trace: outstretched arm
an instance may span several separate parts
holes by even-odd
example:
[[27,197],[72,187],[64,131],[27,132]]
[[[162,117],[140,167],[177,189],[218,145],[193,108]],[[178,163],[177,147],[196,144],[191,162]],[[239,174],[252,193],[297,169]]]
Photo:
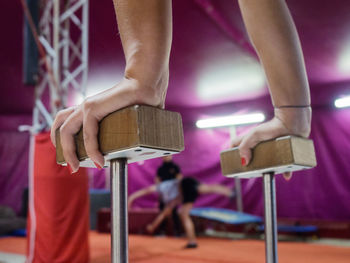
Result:
[[177,205],[180,204],[180,199],[179,197],[173,200],[164,207],[164,208],[157,216],[148,226],[147,224],[147,230],[149,233],[153,233],[159,226],[163,221],[163,220],[171,214],[174,208],[176,208]]
[[292,17],[284,0],[239,0],[239,4],[246,28],[263,66],[266,75],[273,104],[275,108],[275,117],[270,121],[258,126],[242,137],[238,138],[233,142],[233,146],[239,146],[241,157],[245,159],[247,165],[251,159],[251,149],[257,144],[262,141],[289,134],[308,137],[310,132],[311,118],[310,95],[308,81],[300,41]]
[[132,207],[132,203],[137,199],[143,196],[153,193],[157,191],[156,186],[157,185],[151,185],[151,186],[141,189],[135,192],[128,197],[128,208],[130,209]]

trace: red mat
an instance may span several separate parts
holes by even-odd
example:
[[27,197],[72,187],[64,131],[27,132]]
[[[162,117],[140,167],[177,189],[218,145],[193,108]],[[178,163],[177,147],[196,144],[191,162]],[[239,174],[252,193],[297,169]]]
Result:
[[[177,238],[160,238],[132,235],[129,239],[130,263],[213,263],[255,263],[264,262],[264,245],[263,241],[236,241],[223,239],[203,238],[199,238],[199,248],[191,250],[181,249],[185,244],[185,240]],[[284,263],[306,262],[309,263],[349,263],[350,251],[350,247],[340,247],[302,243],[279,242],[279,262]],[[91,263],[104,263],[109,262],[109,247],[110,238],[108,234],[99,234],[91,231],[90,238]],[[0,238],[0,252],[18,253],[25,254],[25,238]]]

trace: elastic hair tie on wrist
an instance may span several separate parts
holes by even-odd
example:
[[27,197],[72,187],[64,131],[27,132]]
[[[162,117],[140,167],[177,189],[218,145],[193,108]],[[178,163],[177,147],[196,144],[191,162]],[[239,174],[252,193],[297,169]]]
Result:
[[312,106],[310,105],[284,105],[280,106],[275,106],[273,107],[277,109],[286,108],[307,108]]

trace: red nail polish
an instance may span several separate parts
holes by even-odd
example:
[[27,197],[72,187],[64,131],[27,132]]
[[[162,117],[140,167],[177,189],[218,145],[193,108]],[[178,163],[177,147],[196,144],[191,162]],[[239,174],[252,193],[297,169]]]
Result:
[[70,165],[67,163],[67,167],[70,173],[71,173],[72,175],[73,171]]
[[246,159],[243,157],[241,157],[241,162],[242,166],[245,166],[246,164]]
[[103,169],[102,168],[98,163],[94,162],[95,165],[98,169],[99,170]]

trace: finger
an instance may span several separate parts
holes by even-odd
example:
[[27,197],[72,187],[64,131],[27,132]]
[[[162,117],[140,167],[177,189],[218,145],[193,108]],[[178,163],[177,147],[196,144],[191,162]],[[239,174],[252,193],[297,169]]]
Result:
[[283,177],[286,178],[284,179],[288,181],[291,180],[292,176],[292,172],[285,172],[283,175]]
[[74,112],[74,107],[72,107],[60,111],[58,112],[52,125],[50,135],[51,141],[56,148],[56,131],[64,122],[68,117],[70,114]]
[[98,138],[96,137],[98,136],[99,124],[98,119],[91,114],[88,113],[90,112],[84,110],[83,129],[83,133],[84,143],[86,151],[87,154],[97,167],[97,168],[101,169],[104,165],[104,158],[102,154],[99,150]]
[[230,144],[230,146],[231,148],[236,147],[238,147],[242,141],[244,136],[239,136],[234,138],[233,138]]
[[240,153],[242,160],[242,166],[245,160],[246,165],[250,164],[251,158],[251,151],[258,143],[287,134],[287,130],[285,128],[278,119],[272,119],[272,120],[262,124],[258,126],[245,136],[239,146]]
[[74,138],[75,134],[79,132],[82,124],[82,112],[79,108],[71,114],[63,124],[60,129],[61,144],[65,161],[66,161],[68,167],[71,171],[73,173],[77,172],[79,168],[79,161],[76,154],[76,147]]
[[245,166],[249,164],[251,160],[252,156],[252,150],[260,141],[259,135],[257,134],[259,133],[254,130],[253,129],[250,133],[245,136],[244,137],[240,145],[239,146],[239,151],[241,158],[242,166]]

